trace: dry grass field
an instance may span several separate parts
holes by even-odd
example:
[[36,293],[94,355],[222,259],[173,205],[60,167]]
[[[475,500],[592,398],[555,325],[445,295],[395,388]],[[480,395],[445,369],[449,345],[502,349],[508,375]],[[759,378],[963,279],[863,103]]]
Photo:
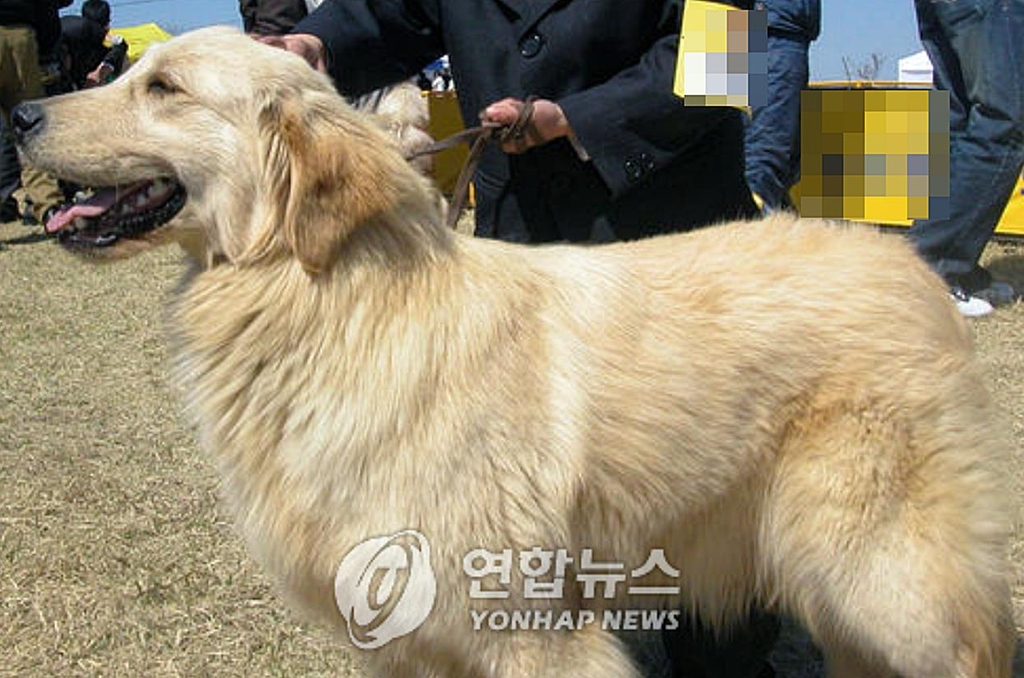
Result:
[[[8,223],[0,230],[0,676],[361,676],[356,658],[335,646],[327,635],[298,621],[281,603],[248,557],[217,502],[217,481],[182,421],[176,397],[167,386],[161,311],[184,267],[181,253],[174,247],[114,265],[90,266],[68,256],[34,230]],[[1012,476],[1018,497],[1024,480],[1024,305],[1019,304],[974,323],[979,349],[1014,436]],[[996,244],[990,247],[985,259],[998,274],[1024,288],[1024,244]],[[780,648],[776,657],[786,677],[819,675],[818,663],[799,637]],[[1018,626],[1024,628],[1024,589],[1018,580],[1016,593]],[[1013,545],[1014,562],[1024,566],[1023,531]],[[899,299],[878,299],[879,306],[901,303]]]

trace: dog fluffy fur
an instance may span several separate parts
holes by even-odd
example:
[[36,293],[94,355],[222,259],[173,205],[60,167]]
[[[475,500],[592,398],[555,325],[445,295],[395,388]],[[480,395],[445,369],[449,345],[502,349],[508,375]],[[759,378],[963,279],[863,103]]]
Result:
[[[1010,513],[1001,471],[1005,449],[967,331],[940,282],[901,240],[865,229],[782,216],[625,244],[533,248],[463,237],[442,228],[437,194],[402,158],[379,122],[344,105],[328,81],[297,58],[220,28],[185,35],[154,49],[122,79],[106,87],[41,102],[46,122],[21,144],[32,163],[91,186],[168,176],[185,186],[189,204],[171,224],[108,249],[123,255],[198,233],[216,264],[188,279],[173,310],[177,371],[205,448],[220,467],[226,498],[252,551],[299,609],[345,631],[333,597],[334,574],[347,551],[367,538],[415,528],[431,541],[438,590],[434,610],[420,629],[366,655],[378,676],[513,678],[619,678],[639,675],[613,635],[596,628],[575,632],[473,632],[469,612],[490,602],[470,600],[461,558],[472,549],[593,548],[596,559],[639,564],[656,547],[679,569],[684,598],[655,602],[688,607],[725,629],[755,603],[793,614],[821,645],[832,677],[993,678],[1009,676],[1014,643],[1006,553]],[[641,607],[644,599],[523,601],[522,576],[515,567],[506,608]]]
[[[356,100],[353,106],[358,110],[374,114],[385,126],[388,132],[397,142],[400,151],[405,157],[409,157],[433,144],[434,140],[428,132],[430,115],[428,103],[415,83],[408,80],[400,83],[380,89]],[[433,167],[432,156],[422,155],[412,160],[411,164],[421,173],[429,175]]]

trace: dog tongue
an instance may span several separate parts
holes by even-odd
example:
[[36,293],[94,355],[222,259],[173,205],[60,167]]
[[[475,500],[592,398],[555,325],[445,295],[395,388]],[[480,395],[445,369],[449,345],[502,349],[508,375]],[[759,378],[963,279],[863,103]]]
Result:
[[55,213],[45,225],[45,230],[52,234],[60,231],[79,217],[94,217],[104,213],[113,206],[117,198],[117,190],[113,188],[105,188],[97,191],[85,201],[74,204]]

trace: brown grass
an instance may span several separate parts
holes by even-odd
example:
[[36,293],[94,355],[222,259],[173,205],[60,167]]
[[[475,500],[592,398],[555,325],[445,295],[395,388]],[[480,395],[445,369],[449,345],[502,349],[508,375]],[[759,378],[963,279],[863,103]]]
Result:
[[[167,386],[161,309],[183,269],[181,254],[173,247],[116,265],[90,266],[66,255],[31,229],[0,224],[0,396],[0,676],[361,676],[355,657],[340,649],[323,632],[300,623],[275,596],[248,557],[217,504],[216,478],[180,419],[178,402]],[[1019,304],[973,324],[993,388],[1014,431],[1013,478],[1019,497],[1024,477],[1024,305]],[[994,244],[986,255],[994,271],[1024,288],[1024,245]],[[787,676],[818,675],[818,663],[800,638],[787,642],[776,654]],[[1024,586],[1015,590],[1018,621],[1024,621]],[[1024,539],[1015,540],[1013,561],[1024,565]],[[900,303],[898,299],[879,299],[879,305]]]

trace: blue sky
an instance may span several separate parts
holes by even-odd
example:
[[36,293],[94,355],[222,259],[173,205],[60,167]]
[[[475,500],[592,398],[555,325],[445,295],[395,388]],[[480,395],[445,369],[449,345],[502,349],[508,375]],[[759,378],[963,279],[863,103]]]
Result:
[[[858,64],[868,62],[871,54],[876,52],[886,57],[879,77],[895,80],[897,59],[920,50],[912,0],[823,0],[822,35],[811,49],[811,79],[845,79],[843,56]],[[233,0],[108,0],[112,7],[114,26],[126,26],[153,21],[173,32],[219,23],[240,26],[237,1]],[[63,13],[78,13],[82,0],[77,0]]]

